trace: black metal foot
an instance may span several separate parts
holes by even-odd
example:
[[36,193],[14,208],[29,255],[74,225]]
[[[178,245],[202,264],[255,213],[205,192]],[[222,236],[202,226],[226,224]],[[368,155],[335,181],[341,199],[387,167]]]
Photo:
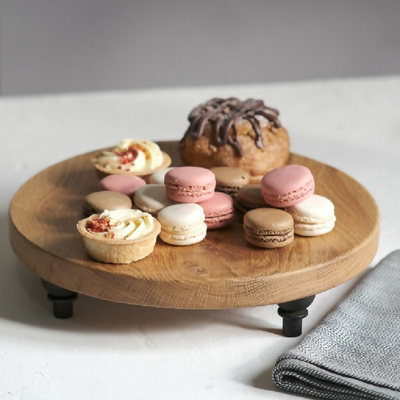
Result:
[[42,278],[42,283],[44,287],[48,292],[48,300],[53,303],[53,313],[54,317],[61,319],[67,319],[73,317],[73,303],[77,298],[77,293],[60,287],[53,284],[43,279]]
[[279,304],[278,314],[283,318],[283,328],[282,332],[285,337],[299,337],[302,333],[302,319],[306,317],[308,313],[307,307],[309,307],[313,301],[315,297],[315,295],[304,298]]

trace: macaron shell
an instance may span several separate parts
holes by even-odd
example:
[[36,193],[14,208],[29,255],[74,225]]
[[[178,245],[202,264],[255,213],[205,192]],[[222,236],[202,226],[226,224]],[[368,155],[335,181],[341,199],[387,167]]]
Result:
[[118,192],[108,191],[92,192],[84,198],[83,209],[86,215],[90,215],[95,214],[99,214],[107,210],[128,209],[132,208],[132,202],[130,197]]
[[266,202],[274,207],[283,208],[291,206],[299,203],[311,196],[314,192],[315,185],[313,176],[310,170],[304,166],[292,164],[277,168],[269,172],[262,178],[261,185],[262,193]]
[[215,181],[215,175],[210,170],[199,167],[177,167],[169,170],[165,176],[165,183],[167,190],[167,194],[169,198],[175,201],[183,203],[196,203],[210,199],[214,194],[216,182]]
[[258,208],[269,207],[265,200],[261,191],[261,186],[258,184],[248,184],[240,188],[237,195],[235,199],[235,208],[244,214],[250,210]]
[[145,181],[139,177],[131,175],[109,175],[99,181],[98,186],[98,191],[112,191],[121,193],[133,198],[135,191],[140,187],[146,185]]
[[245,185],[249,183],[250,176],[248,172],[240,168],[232,167],[217,167],[209,169],[215,174],[216,180],[216,191],[223,192],[233,197],[236,197],[238,190]]
[[286,208],[285,211],[291,214],[294,220],[298,222],[314,224],[318,223],[322,223],[331,220],[334,216],[334,204],[330,200],[325,197],[315,194],[313,194],[307,199],[295,205]]
[[176,203],[168,197],[166,193],[165,185],[155,184],[148,184],[137,189],[134,196],[134,203],[136,207],[145,212],[148,212],[154,215],[164,208],[171,205]]
[[216,229],[224,227],[230,224],[234,217],[234,210],[233,201],[232,197],[225,193],[215,192],[213,197],[206,201],[198,203],[203,209],[205,216],[205,222],[207,225],[208,229]]
[[159,235],[160,239],[169,244],[179,246],[185,246],[195,244],[201,241],[206,237],[207,229],[207,225],[203,222],[198,225],[197,229],[194,229],[188,232],[182,231],[167,231],[162,229]]
[[173,169],[175,167],[168,167],[170,168],[165,168],[157,171],[152,174],[149,179],[149,183],[152,184],[160,184],[164,185],[165,176],[167,172]]
[[200,222],[204,222],[205,217],[204,212],[202,207],[197,204],[191,203],[193,204],[177,204],[166,207],[159,212],[157,218],[163,227],[168,227],[168,229],[173,230],[179,231],[184,230],[190,230],[192,226],[194,226]]
[[294,222],[294,232],[296,235],[313,237],[323,235],[332,231],[335,225],[336,218],[334,216],[332,219],[325,222],[312,224],[306,224],[302,223]]

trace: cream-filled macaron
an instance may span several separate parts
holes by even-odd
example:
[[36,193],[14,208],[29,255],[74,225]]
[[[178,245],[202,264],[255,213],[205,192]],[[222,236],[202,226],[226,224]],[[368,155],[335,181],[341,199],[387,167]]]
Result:
[[336,219],[334,211],[334,206],[332,202],[325,197],[314,194],[307,199],[295,205],[286,208],[285,210],[292,215],[294,222],[294,230],[295,234],[303,236],[317,236],[328,233],[334,228]]
[[160,238],[165,242],[174,245],[181,246],[194,244],[200,242],[206,236],[207,226],[205,223],[205,215],[203,209],[200,205],[192,203],[187,203],[183,204],[176,204],[163,208],[158,214],[158,221],[160,222],[161,226]]

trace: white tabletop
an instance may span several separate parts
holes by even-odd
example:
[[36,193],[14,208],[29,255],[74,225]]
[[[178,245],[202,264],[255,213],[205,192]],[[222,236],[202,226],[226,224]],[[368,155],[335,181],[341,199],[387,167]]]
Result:
[[[323,81],[277,84],[63,95],[47,97],[7,98],[0,100],[1,175],[0,188],[1,253],[0,302],[0,399],[11,399],[143,399],[287,399],[295,397],[276,388],[271,378],[271,371],[278,356],[299,342],[301,338],[285,338],[280,334],[281,322],[276,306],[214,311],[193,311],[147,308],[110,303],[81,295],[74,305],[74,317],[68,320],[57,320],[52,316],[50,304],[38,278],[19,262],[8,243],[8,207],[13,195],[24,182],[44,168],[69,157],[114,144],[124,137],[135,137],[153,140],[180,140],[187,126],[187,115],[194,106],[212,97],[236,96],[242,99],[250,97],[263,99],[265,103],[281,110],[281,122],[289,131],[292,143],[292,151],[329,164],[347,173],[364,185],[377,201],[381,215],[381,229],[379,249],[372,266],[389,252],[400,247],[400,111],[400,77],[381,78]],[[310,315],[303,321],[303,335],[315,326],[359,280],[361,276],[319,295],[309,309]]]

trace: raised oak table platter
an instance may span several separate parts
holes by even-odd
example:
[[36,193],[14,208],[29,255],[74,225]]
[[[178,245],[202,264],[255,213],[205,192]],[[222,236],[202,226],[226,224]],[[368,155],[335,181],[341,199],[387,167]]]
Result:
[[[239,220],[227,228],[208,232],[206,238],[198,244],[181,247],[171,246],[158,239],[153,253],[140,261],[125,265],[106,264],[95,261],[88,256],[76,227],[77,221],[83,218],[82,205],[85,196],[96,190],[98,179],[90,160],[97,151],[78,156],[49,167],[26,182],[15,195],[10,206],[10,239],[14,252],[24,264],[51,286],[64,288],[67,295],[74,292],[110,301],[138,305],[182,309],[220,309],[290,303],[307,298],[336,286],[355,276],[369,265],[377,251],[379,232],[379,212],[374,199],[362,185],[341,171],[311,159],[291,153],[288,164],[300,164],[309,168],[314,175],[316,186],[315,193],[329,198],[335,204],[336,226],[330,233],[317,237],[296,236],[292,244],[283,248],[269,250],[255,247],[245,241],[242,224]],[[171,156],[174,166],[181,165],[178,142],[159,142],[160,147]],[[288,308],[288,313],[301,311]]]

